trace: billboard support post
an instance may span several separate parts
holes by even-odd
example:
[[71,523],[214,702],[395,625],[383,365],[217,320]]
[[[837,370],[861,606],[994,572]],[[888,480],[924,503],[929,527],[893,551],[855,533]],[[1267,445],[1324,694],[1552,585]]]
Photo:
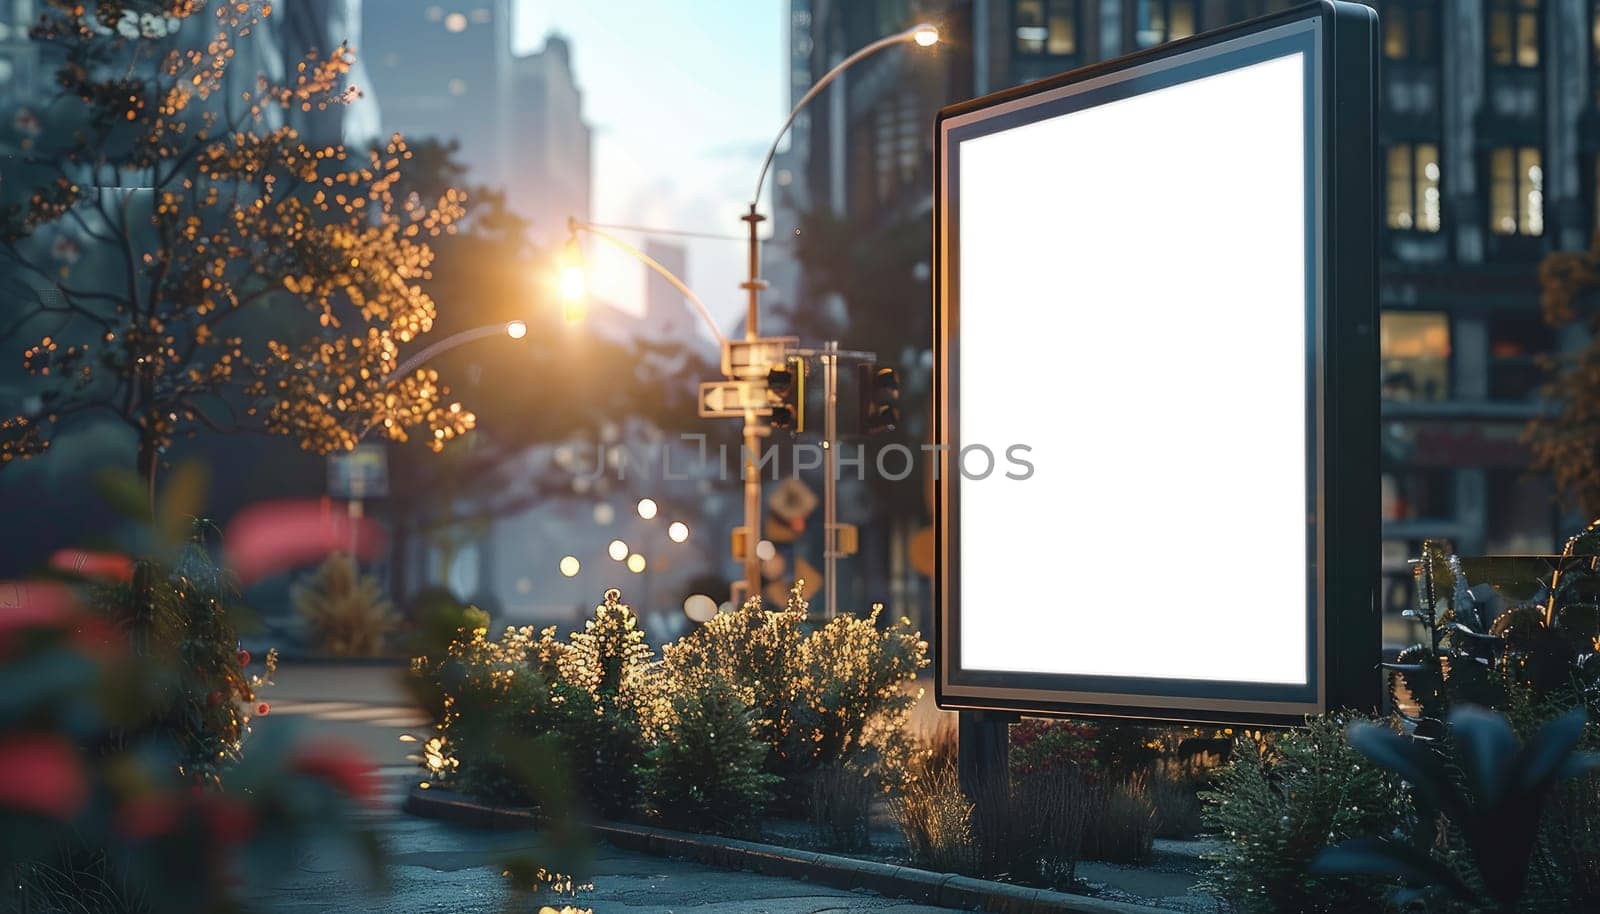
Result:
[[993,711],[961,710],[958,714],[958,775],[961,791],[974,803],[983,802],[1009,786],[1009,726],[1020,719],[1018,715]]

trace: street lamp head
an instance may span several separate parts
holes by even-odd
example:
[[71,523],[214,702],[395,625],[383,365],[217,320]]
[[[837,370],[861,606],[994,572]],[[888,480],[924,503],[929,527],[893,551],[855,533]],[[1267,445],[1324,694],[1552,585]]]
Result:
[[920,46],[927,47],[936,44],[939,39],[939,33],[936,27],[930,24],[925,23],[914,26],[911,31],[913,40]]
[[508,336],[514,340],[522,339],[527,334],[527,326],[525,322],[521,320],[512,320],[506,324],[505,329]]

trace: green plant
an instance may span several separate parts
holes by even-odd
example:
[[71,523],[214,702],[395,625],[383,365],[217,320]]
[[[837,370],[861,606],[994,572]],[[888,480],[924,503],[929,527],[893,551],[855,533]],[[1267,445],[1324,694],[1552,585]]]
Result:
[[1423,846],[1378,836],[1356,838],[1322,850],[1313,862],[1312,872],[1398,879],[1408,887],[1407,899],[1434,891],[1481,909],[1506,912],[1517,911],[1523,901],[1542,818],[1555,791],[1564,781],[1600,770],[1600,754],[1577,751],[1588,715],[1578,707],[1545,724],[1523,744],[1504,716],[1488,710],[1467,706],[1455,709],[1449,716],[1449,758],[1435,747],[1374,724],[1359,722],[1350,726],[1348,742],[1373,762],[1407,782],[1419,805],[1439,812],[1461,839],[1465,852],[1465,874]]
[[144,697],[164,713],[142,723],[172,736],[178,767],[186,778],[216,784],[228,767],[239,761],[252,718],[268,713],[269,707],[258,695],[276,668],[276,654],[268,651],[261,674],[250,674],[251,656],[240,647],[235,622],[237,593],[231,576],[212,559],[206,539],[213,529],[208,521],[195,520],[191,539],[169,569],[154,559],[136,560],[125,580],[101,583],[89,591],[95,609],[128,635],[131,650],[144,661],[172,672],[172,676],[135,683],[137,690],[158,693]]
[[672,718],[662,724],[660,736],[647,754],[643,789],[647,812],[667,826],[692,830],[746,834],[754,831],[770,798],[769,788],[777,779],[761,770],[767,749],[757,736],[754,713],[726,682],[714,681],[703,691],[680,693],[671,698]]
[[835,763],[818,767],[809,778],[810,789],[807,807],[807,818],[814,840],[830,849],[851,851],[866,849],[870,844],[870,814],[872,801],[877,792],[874,779],[860,767],[849,763]]
[[[6,772],[0,795],[0,911],[123,911],[156,914],[218,914],[242,910],[243,902],[285,874],[315,841],[347,842],[374,875],[379,859],[374,837],[354,824],[353,808],[376,798],[370,766],[348,746],[299,740],[288,721],[256,736],[247,755],[229,759],[225,777],[198,777],[193,765],[180,769],[172,763],[194,751],[197,727],[173,725],[194,711],[188,670],[173,665],[171,653],[153,652],[141,643],[148,635],[82,602],[79,589],[57,581],[32,581],[18,588],[19,603],[0,615],[0,767]],[[203,745],[227,739],[226,734],[205,734]]]
[[971,872],[975,862],[972,822],[974,807],[961,790],[955,759],[947,754],[924,750],[913,756],[899,789],[889,800],[890,813],[907,844],[911,862],[921,867],[943,872]]
[[[1385,667],[1392,671],[1391,686],[1396,707],[1416,709],[1403,717],[1423,737],[1438,738],[1451,709],[1460,703],[1506,709],[1516,688],[1528,689],[1540,700],[1574,693],[1578,702],[1600,701],[1600,665],[1595,647],[1600,636],[1600,574],[1596,574],[1596,556],[1600,551],[1600,520],[1568,539],[1560,556],[1465,558],[1451,553],[1445,544],[1427,541],[1416,567],[1418,606],[1405,614],[1425,627],[1430,641],[1409,646]],[[1469,580],[1469,568],[1482,578],[1476,584]]]
[[291,591],[291,600],[296,610],[307,622],[320,649],[329,654],[342,657],[374,656],[382,651],[386,635],[395,628],[397,620],[392,605],[383,595],[381,586],[375,576],[361,575],[353,557],[334,553],[306,580],[296,584]]
[[1103,790],[1087,782],[1074,767],[1039,770],[986,784],[976,802],[972,815],[977,871],[980,875],[1053,885],[1071,885],[1094,815],[1104,813]]
[[1371,882],[1309,872],[1309,863],[1323,848],[1348,839],[1410,833],[1416,815],[1398,777],[1367,760],[1345,737],[1348,715],[1334,714],[1307,718],[1304,728],[1286,732],[1272,741],[1241,741],[1231,761],[1218,771],[1213,787],[1203,795],[1205,826],[1224,844],[1206,857],[1210,865],[1201,886],[1246,914],[1289,912],[1338,914],[1384,910],[1384,889]]
[[666,693],[702,689],[712,680],[723,679],[755,710],[758,731],[769,748],[765,769],[781,778],[782,799],[799,806],[804,802],[807,774],[823,766],[849,761],[884,775],[891,761],[903,753],[904,725],[917,697],[906,686],[927,663],[926,644],[904,618],[884,627],[879,605],[864,619],[842,614],[808,635],[803,628],[808,608],[797,583],[784,610],[767,612],[755,597],[733,612],[721,614],[663,650],[663,673],[658,686]]
[[1125,864],[1142,864],[1150,858],[1158,824],[1158,812],[1144,775],[1138,775],[1127,779],[1097,786],[1089,794],[1088,826],[1082,841],[1083,857]]
[[1183,758],[1164,758],[1152,764],[1145,776],[1150,798],[1156,812],[1155,836],[1162,838],[1194,838],[1203,830],[1203,806],[1199,795],[1208,785],[1214,772],[1221,764],[1220,757],[1203,753]]

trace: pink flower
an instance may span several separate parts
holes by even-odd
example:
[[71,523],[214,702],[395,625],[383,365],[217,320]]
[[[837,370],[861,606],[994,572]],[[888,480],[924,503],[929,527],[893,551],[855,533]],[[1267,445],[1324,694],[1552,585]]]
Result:
[[360,749],[350,744],[336,741],[319,741],[300,750],[290,759],[289,766],[292,771],[323,781],[355,799],[370,805],[376,797],[378,786],[373,766]]
[[11,736],[0,740],[0,794],[0,807],[69,820],[84,808],[89,798],[89,785],[82,760],[75,747],[57,734],[38,733]]

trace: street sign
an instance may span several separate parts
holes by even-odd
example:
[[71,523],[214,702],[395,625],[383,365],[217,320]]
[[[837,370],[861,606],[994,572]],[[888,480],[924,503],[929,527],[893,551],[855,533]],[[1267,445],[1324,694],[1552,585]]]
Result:
[[698,415],[702,418],[742,418],[748,410],[755,410],[760,414],[771,413],[764,382],[744,380],[723,380],[700,383]]
[[801,520],[815,510],[819,501],[814,491],[797,477],[788,477],[769,494],[767,501],[769,507],[777,517],[790,521]]
[[764,377],[772,365],[782,362],[788,349],[798,347],[798,337],[770,337],[751,340],[738,339],[724,341],[722,353],[722,373],[731,377],[751,378]]
[[382,444],[364,443],[349,452],[332,454],[327,458],[329,494],[334,497],[355,499],[387,496],[387,469],[386,452]]
[[836,557],[846,557],[856,554],[859,550],[859,529],[856,525],[848,523],[835,523],[827,526],[827,535],[830,541],[824,550]]

